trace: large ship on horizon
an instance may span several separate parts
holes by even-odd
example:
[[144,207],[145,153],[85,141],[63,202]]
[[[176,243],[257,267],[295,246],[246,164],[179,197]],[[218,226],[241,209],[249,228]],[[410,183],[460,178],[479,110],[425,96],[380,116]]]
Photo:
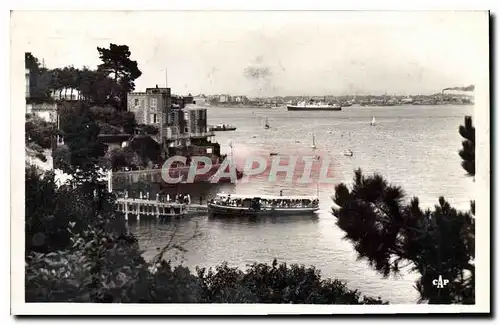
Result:
[[290,111],[341,111],[342,107],[338,104],[332,103],[319,102],[315,102],[311,100],[311,101],[307,102],[303,101],[298,103],[294,105],[287,105],[287,110]]

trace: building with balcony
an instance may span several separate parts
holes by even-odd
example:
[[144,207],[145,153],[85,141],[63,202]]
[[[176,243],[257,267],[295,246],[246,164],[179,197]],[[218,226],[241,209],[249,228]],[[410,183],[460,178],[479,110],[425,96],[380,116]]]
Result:
[[170,115],[171,124],[168,128],[167,138],[169,147],[183,147],[190,146],[194,139],[207,139],[207,140],[215,135],[213,131],[209,131],[207,121],[207,109],[194,104],[189,104],[182,108],[172,108]]
[[207,109],[195,104],[192,96],[179,96],[171,95],[170,88],[157,88],[147,88],[145,92],[133,92],[128,94],[127,103],[128,111],[132,112],[135,116],[137,123],[155,126],[159,131],[157,135],[152,137],[156,141],[162,146],[163,152],[169,155],[173,148],[184,150],[193,149],[194,147],[206,153],[212,153],[211,144],[211,139],[214,135],[214,131],[209,131],[207,123]]
[[72,88],[63,88],[61,89],[53,90],[50,95],[52,99],[62,101],[78,101],[80,98],[80,93],[81,92],[76,89]]

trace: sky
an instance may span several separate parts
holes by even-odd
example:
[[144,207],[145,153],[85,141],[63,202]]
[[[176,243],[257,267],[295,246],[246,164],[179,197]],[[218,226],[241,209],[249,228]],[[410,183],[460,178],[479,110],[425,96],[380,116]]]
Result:
[[26,11],[11,13],[11,40],[26,52],[31,52],[50,68],[72,65],[76,67],[88,66],[94,68],[100,63],[97,47],[109,47],[109,43],[129,45],[132,59],[136,60],[143,76],[136,80],[136,91],[142,91],[147,87],[168,85],[174,94],[224,94],[254,96],[276,96],[295,95],[300,96],[388,94],[405,95],[438,93],[444,88],[474,84],[484,79],[475,66],[479,60],[488,60],[488,21],[486,12],[383,12],[327,11],[295,12],[287,11],[263,12],[224,11],[201,12],[191,11]]

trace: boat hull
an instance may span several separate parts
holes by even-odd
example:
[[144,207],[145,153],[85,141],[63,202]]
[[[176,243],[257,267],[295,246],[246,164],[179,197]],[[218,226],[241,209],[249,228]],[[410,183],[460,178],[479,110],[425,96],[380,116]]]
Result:
[[235,131],[236,129],[236,127],[230,127],[226,128],[210,128],[210,131],[218,132],[229,131]]
[[214,204],[209,204],[208,209],[209,215],[213,216],[230,217],[260,217],[279,216],[302,215],[313,214],[319,210],[319,207],[313,208],[279,208],[271,209],[271,208],[256,210],[246,207],[242,207],[226,206]]
[[314,107],[310,106],[301,106],[287,105],[287,110],[290,111],[341,111],[343,107],[337,106],[318,106]]

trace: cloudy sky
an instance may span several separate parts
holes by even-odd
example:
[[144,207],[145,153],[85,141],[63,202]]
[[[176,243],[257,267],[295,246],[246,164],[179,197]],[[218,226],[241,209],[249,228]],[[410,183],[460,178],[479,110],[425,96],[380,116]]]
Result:
[[475,66],[478,60],[488,60],[487,14],[483,12],[156,12],[123,12],[62,11],[58,12],[13,12],[12,17],[12,41],[45,62],[48,68],[70,65],[80,67],[84,65],[95,68],[99,61],[96,46],[107,46],[111,43],[128,45],[143,74],[136,82],[136,91],[155,85],[164,86],[166,68],[168,84],[176,94],[198,93],[211,94],[221,93],[244,94],[248,96],[350,94],[417,94],[438,92],[445,87],[462,86],[475,83],[481,78]]

